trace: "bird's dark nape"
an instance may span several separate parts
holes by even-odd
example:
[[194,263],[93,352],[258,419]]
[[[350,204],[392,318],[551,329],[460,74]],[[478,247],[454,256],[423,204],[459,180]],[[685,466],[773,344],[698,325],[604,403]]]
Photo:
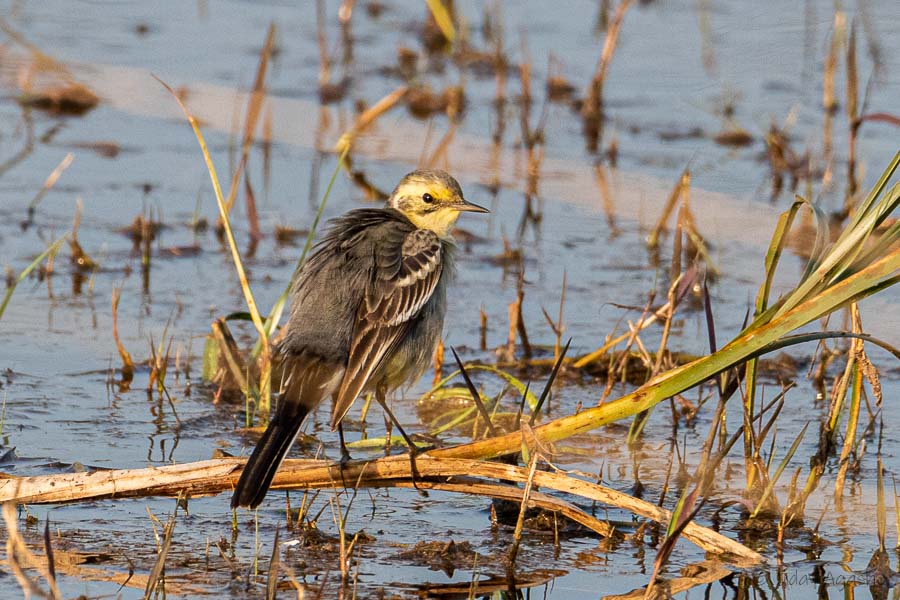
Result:
[[263,434],[245,466],[234,491],[231,502],[232,508],[242,507],[255,508],[260,505],[267,493],[275,474],[298,432],[305,416],[305,412],[299,415],[294,412],[289,419],[280,418],[277,414]]

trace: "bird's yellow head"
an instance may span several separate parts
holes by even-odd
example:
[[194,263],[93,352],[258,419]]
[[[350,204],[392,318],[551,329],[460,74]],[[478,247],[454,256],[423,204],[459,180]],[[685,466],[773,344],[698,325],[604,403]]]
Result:
[[406,175],[396,187],[387,202],[388,206],[402,212],[416,227],[433,231],[440,237],[448,238],[460,212],[476,212],[485,213],[490,212],[483,207],[467,202],[458,183],[452,176],[441,170],[418,170]]

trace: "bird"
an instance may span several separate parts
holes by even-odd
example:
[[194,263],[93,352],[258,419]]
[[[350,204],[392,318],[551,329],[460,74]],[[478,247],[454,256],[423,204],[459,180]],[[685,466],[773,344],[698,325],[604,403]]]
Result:
[[419,378],[429,365],[441,336],[447,304],[447,288],[454,271],[453,227],[462,212],[486,213],[490,210],[467,201],[458,182],[444,170],[415,170],[402,178],[382,208],[356,208],[329,222],[330,228],[292,280],[290,315],[272,355],[283,373],[281,389],[272,418],[243,469],[232,496],[231,507],[257,508],[265,498],[274,476],[308,414],[330,395],[333,401],[330,425],[339,432],[343,462],[348,459],[341,422],[358,396],[371,391],[407,442],[414,467],[415,447],[388,408],[386,394]]

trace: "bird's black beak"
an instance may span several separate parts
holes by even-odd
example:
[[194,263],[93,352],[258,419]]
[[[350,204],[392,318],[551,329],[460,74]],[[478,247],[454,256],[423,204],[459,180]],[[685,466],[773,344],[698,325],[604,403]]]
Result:
[[476,204],[469,202],[463,199],[461,202],[454,205],[455,210],[462,212],[490,213],[490,210],[486,208]]

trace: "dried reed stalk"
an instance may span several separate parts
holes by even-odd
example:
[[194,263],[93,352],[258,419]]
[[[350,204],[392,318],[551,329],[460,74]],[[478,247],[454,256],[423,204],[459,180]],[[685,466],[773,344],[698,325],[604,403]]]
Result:
[[[243,459],[228,458],[154,468],[101,471],[8,479],[0,480],[0,502],[11,501],[22,503],[60,503],[102,498],[142,497],[158,495],[175,496],[183,492],[188,497],[231,491],[239,476]],[[344,482],[358,482],[359,487],[411,487],[413,483],[408,456],[398,455],[371,461],[354,461],[344,466],[320,460],[286,460],[278,471],[272,485],[273,489],[305,489],[344,488]],[[479,494],[496,480],[523,483],[528,480],[528,469],[495,462],[437,457],[436,450],[419,456],[416,461],[416,482],[419,487]],[[534,473],[534,485],[544,490],[553,490],[612,505],[662,524],[669,522],[670,512],[612,489],[559,472],[539,471]],[[707,551],[735,556],[741,564],[758,564],[764,560],[761,555],[711,530],[692,523],[686,527],[682,536]],[[518,494],[512,498],[521,501],[521,489],[511,486],[500,486],[508,489],[504,494]],[[587,527],[592,521],[572,516]],[[555,510],[563,511],[559,500],[555,500]],[[517,431],[514,436],[521,442],[521,434]],[[478,478],[493,480],[486,483]]]

